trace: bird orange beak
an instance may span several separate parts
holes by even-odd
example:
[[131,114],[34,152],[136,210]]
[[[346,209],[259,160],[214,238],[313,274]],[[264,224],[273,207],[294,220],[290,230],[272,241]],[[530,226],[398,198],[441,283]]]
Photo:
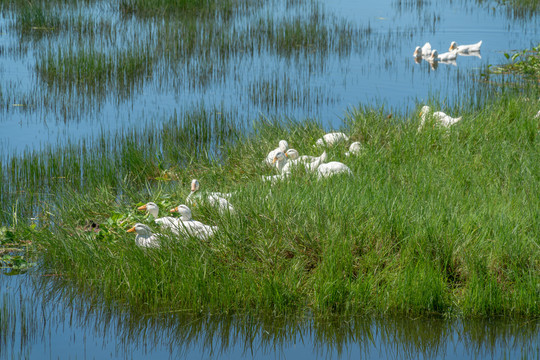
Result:
[[135,227],[133,227],[128,230],[127,231],[127,232],[131,232],[129,233],[134,232],[135,232]]
[[171,213],[178,212],[178,207],[174,207],[176,208],[172,208],[170,211]]
[[422,116],[423,112],[420,112],[420,116]]
[[191,191],[193,191],[191,192],[196,191],[196,187],[195,184],[192,184],[191,187]]
[[275,156],[272,162],[273,165],[277,160],[277,159]]
[[145,205],[147,204],[143,205],[137,208],[139,210],[146,210],[147,209],[147,205]]

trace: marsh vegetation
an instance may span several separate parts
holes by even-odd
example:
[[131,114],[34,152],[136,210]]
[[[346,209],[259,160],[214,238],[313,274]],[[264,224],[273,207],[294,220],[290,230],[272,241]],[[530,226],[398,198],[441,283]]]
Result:
[[[278,338],[302,333],[302,326],[314,328],[321,342],[370,336],[360,320],[347,336],[340,333],[344,319],[425,317],[461,319],[504,317],[536,322],[539,316],[540,251],[539,152],[538,47],[508,54],[509,64],[478,65],[480,59],[460,59],[464,67],[432,67],[401,60],[401,50],[421,40],[415,34],[432,37],[446,20],[424,2],[392,1],[397,23],[403,14],[413,14],[414,23],[386,28],[383,16],[359,22],[329,12],[319,2],[295,2],[126,0],[115,4],[96,2],[11,2],[0,6],[9,12],[0,21],[8,39],[0,44],[0,54],[23,67],[2,72],[7,75],[0,88],[2,123],[34,125],[37,140],[26,143],[28,136],[0,138],[0,264],[4,273],[14,275],[31,270],[43,278],[42,291],[59,288],[63,297],[132,318],[134,330],[156,319],[156,328],[175,328],[169,321],[195,325],[179,335],[181,339],[220,332],[206,314],[219,318],[220,326],[252,338],[280,318],[285,322],[272,333]],[[338,128],[363,145],[359,156],[345,157],[348,143],[326,149],[330,160],[347,163],[354,175],[319,180],[312,174],[296,173],[272,186],[260,177],[276,173],[261,162],[282,138],[301,153],[319,156],[323,149],[312,146],[326,131]],[[210,191],[231,192],[235,212],[223,214],[205,203],[192,207],[193,217],[220,229],[213,238],[203,240],[162,230],[137,207],[152,200],[163,212],[184,203],[195,177]],[[369,94],[398,86],[399,102],[386,105],[359,105],[358,88],[346,86],[364,81],[357,74],[373,76],[363,86]],[[429,124],[419,133],[419,111],[423,103],[464,119],[447,130]],[[4,297],[0,323],[4,331],[21,319],[25,335],[35,320],[30,308],[17,308],[12,300]],[[140,249],[126,230],[140,222],[163,234],[159,249]],[[518,1],[496,8],[513,10],[520,21],[536,21],[537,6]],[[405,347],[415,342],[404,332],[390,329],[384,334],[402,339]],[[423,89],[422,99],[400,96],[412,88]],[[442,325],[430,349],[435,353],[446,330]],[[60,129],[40,144],[40,135],[50,129]],[[1,349],[11,338],[2,330]],[[31,74],[21,81],[10,74]],[[430,8],[417,18],[419,8]],[[423,328],[412,334],[431,332]]]

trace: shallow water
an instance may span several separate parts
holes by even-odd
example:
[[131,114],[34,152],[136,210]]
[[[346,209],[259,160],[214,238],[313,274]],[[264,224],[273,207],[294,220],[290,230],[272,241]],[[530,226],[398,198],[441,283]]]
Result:
[[[33,30],[22,35],[16,28],[16,13],[2,10],[0,17],[0,160],[29,149],[92,138],[102,132],[115,132],[141,126],[158,127],[175,113],[204,108],[209,112],[224,111],[237,113],[239,123],[247,126],[259,116],[272,117],[317,118],[327,128],[339,127],[346,109],[359,104],[381,104],[390,112],[409,113],[432,96],[443,108],[468,103],[470,92],[480,85],[474,79],[489,64],[507,63],[503,52],[531,47],[538,42],[540,29],[538,15],[513,13],[505,7],[492,2],[460,1],[412,1],[384,0],[364,2],[349,0],[337,0],[329,4],[277,1],[234,18],[232,23],[208,30],[200,25],[209,36],[225,31],[232,44],[204,47],[204,36],[189,49],[172,45],[182,34],[171,34],[166,22],[122,17],[105,2],[57,10],[66,18],[76,15],[92,23],[80,29],[73,24],[57,31]],[[129,314],[110,313],[93,308],[86,300],[50,289],[56,281],[45,282],[45,290],[37,286],[43,279],[20,275],[0,278],[0,358],[112,358],[180,357],[259,358],[311,358],[315,357],[368,358],[532,358],[540,356],[538,322],[469,321],[426,319],[331,319],[247,319],[238,317],[182,315],[137,318]],[[89,89],[62,88],[56,80],[47,83],[35,68],[41,60],[69,47],[76,49],[94,46],[107,55],[128,50],[135,43],[153,52],[167,44],[171,47],[154,59],[148,73],[134,75],[123,85],[110,81]],[[284,18],[309,20],[310,16],[327,27],[330,41],[325,46],[281,47],[271,43],[257,26],[259,21],[282,22]],[[414,47],[428,41],[436,48],[446,51],[452,39],[462,44],[483,40],[481,57],[459,57],[455,65],[441,64],[435,69],[424,61],[418,64],[411,58]]]
[[[171,314],[133,317],[128,314],[101,310],[95,306],[89,306],[59,290],[57,286],[43,286],[43,279],[27,276],[2,276],[0,280],[0,297],[3,301],[1,317],[0,358],[56,358],[60,355],[62,359],[89,358],[194,358],[296,358],[300,359],[323,358],[443,358],[448,359],[479,358],[534,358],[540,355],[539,322],[489,320],[472,320],[466,321],[422,318],[418,319],[309,319],[261,318],[192,314]],[[6,325],[6,314],[10,316]]]
[[[310,117],[318,119],[328,128],[340,127],[346,108],[360,104],[381,104],[391,112],[409,113],[431,97],[448,107],[470,98],[467,94],[479,85],[473,79],[489,64],[507,63],[503,53],[536,45],[540,27],[537,15],[513,17],[506,7],[490,2],[460,1],[409,1],[387,0],[363,2],[340,0],[328,4],[276,1],[237,16],[227,23],[199,24],[201,37],[189,44],[176,26],[162,21],[121,17],[115,7],[99,2],[91,7],[83,5],[66,9],[53,7],[63,20],[79,16],[83,25],[69,23],[57,30],[35,29],[22,33],[16,28],[17,14],[6,10],[0,18],[0,91],[2,102],[0,113],[0,146],[3,154],[20,152],[24,149],[64,143],[68,140],[88,139],[103,131],[120,131],[133,127],[145,126],[158,127],[173,114],[200,107],[218,111],[232,111],[238,114],[238,122],[247,125],[260,116],[285,116],[300,119]],[[35,68],[48,56],[90,48],[109,56],[115,56],[131,48],[140,53],[160,54],[153,58],[145,74],[137,74],[121,85],[112,80],[86,91],[69,82],[66,89],[59,79],[46,81]],[[426,61],[416,64],[412,56],[414,47],[428,41],[443,53],[454,39],[460,44],[483,41],[480,57],[459,57],[455,65],[441,64],[434,70]],[[280,31],[267,35],[267,24],[291,24],[295,21],[318,27],[326,40],[306,46],[284,46],[271,41]]]

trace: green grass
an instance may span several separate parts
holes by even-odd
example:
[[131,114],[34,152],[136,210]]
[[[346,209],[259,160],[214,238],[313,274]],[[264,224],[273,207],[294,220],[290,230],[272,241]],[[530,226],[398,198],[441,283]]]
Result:
[[119,90],[130,89],[135,85],[139,84],[152,74],[153,58],[147,48],[135,48],[128,50],[105,53],[93,48],[86,49],[82,48],[77,50],[58,48],[56,52],[49,51],[37,64],[36,69],[42,80],[50,86],[66,89],[76,88],[85,93],[105,88],[113,83]]
[[[387,119],[382,109],[357,109],[347,115],[344,130],[366,146],[362,157],[345,158],[345,145],[329,149],[329,159],[348,163],[355,175],[319,181],[314,177],[298,174],[270,188],[259,176],[273,173],[260,162],[282,137],[303,154],[319,154],[312,145],[323,132],[316,121],[259,122],[250,136],[218,129],[222,141],[199,129],[214,123],[211,114],[200,113],[196,120],[171,121],[165,131],[154,131],[152,137],[138,138],[144,131],[116,139],[114,151],[87,162],[101,152],[73,153],[62,163],[74,165],[71,177],[79,180],[54,189],[54,196],[33,209],[40,224],[32,230],[20,220],[13,233],[20,238],[30,238],[42,249],[42,271],[56,273],[88,296],[143,312],[209,311],[213,313],[249,312],[281,314],[311,312],[318,316],[329,314],[424,314],[478,316],[521,316],[533,318],[539,316],[538,286],[540,282],[539,205],[540,172],[538,120],[534,118],[540,103],[513,95],[504,95],[481,110],[442,109],[454,115],[462,115],[464,120],[448,131],[436,128],[417,133],[418,117]],[[202,205],[192,209],[195,219],[220,227],[220,233],[209,241],[167,236],[161,250],[141,250],[134,245],[134,236],[124,232],[136,222],[146,222],[158,230],[136,207],[152,200],[164,211],[185,201],[191,178],[197,178],[210,191],[236,191],[232,201],[238,213],[222,216],[214,209]],[[46,181],[48,172],[33,175],[22,162],[10,179],[13,183],[18,176]],[[91,220],[100,224],[100,233],[84,231],[83,226]],[[199,144],[188,141],[203,138],[205,133],[210,137]],[[47,158],[43,153],[33,159]]]
[[229,0],[210,0],[212,1],[204,0],[123,0],[119,2],[119,10],[125,15],[134,14],[145,17],[148,16],[193,16],[212,16],[216,13],[223,15],[229,15],[240,5],[239,1]]

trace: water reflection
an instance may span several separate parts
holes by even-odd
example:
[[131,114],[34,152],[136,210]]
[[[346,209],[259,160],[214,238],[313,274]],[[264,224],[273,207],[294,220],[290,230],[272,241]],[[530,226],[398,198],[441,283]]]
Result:
[[63,358],[91,356],[97,358],[101,355],[123,358],[134,358],[148,356],[198,358],[280,357],[371,358],[408,358],[535,357],[539,355],[539,321],[501,320],[465,320],[434,318],[411,319],[407,318],[339,317],[315,318],[307,314],[303,316],[252,316],[236,314],[198,314],[164,311],[158,314],[136,314],[127,312],[116,306],[104,306],[96,299],[84,299],[72,291],[67,283],[53,277],[34,276],[0,277],[1,288],[0,293],[0,357],[32,357],[45,354],[57,358],[61,353]]
[[[457,60],[460,72],[472,72],[487,65],[507,62],[502,53],[512,49],[529,47],[538,37],[538,17],[535,9],[517,19],[506,12],[511,6],[474,1],[385,0],[364,2],[339,0],[329,3],[276,0],[247,6],[231,16],[206,21],[196,18],[183,19],[121,15],[116,6],[104,1],[71,3],[53,2],[47,7],[33,6],[41,12],[34,14],[25,12],[28,2],[12,2],[0,16],[0,69],[2,73],[0,88],[4,105],[0,110],[0,143],[7,154],[20,154],[24,149],[88,139],[104,131],[116,132],[148,122],[150,127],[159,127],[172,113],[192,111],[202,103],[209,108],[219,107],[237,114],[240,121],[248,122],[258,115],[321,119],[326,127],[339,127],[344,110],[361,102],[376,102],[403,112],[415,101],[426,101],[432,86],[441,90],[440,98],[450,102],[459,102],[459,86],[473,88],[479,85],[468,77],[465,85],[458,71],[447,77],[436,76],[430,67],[411,74],[407,60],[416,45],[429,41],[437,48],[446,50],[452,40],[468,42],[484,39],[483,52],[474,63]],[[34,26],[37,20],[44,22],[43,26]]]

